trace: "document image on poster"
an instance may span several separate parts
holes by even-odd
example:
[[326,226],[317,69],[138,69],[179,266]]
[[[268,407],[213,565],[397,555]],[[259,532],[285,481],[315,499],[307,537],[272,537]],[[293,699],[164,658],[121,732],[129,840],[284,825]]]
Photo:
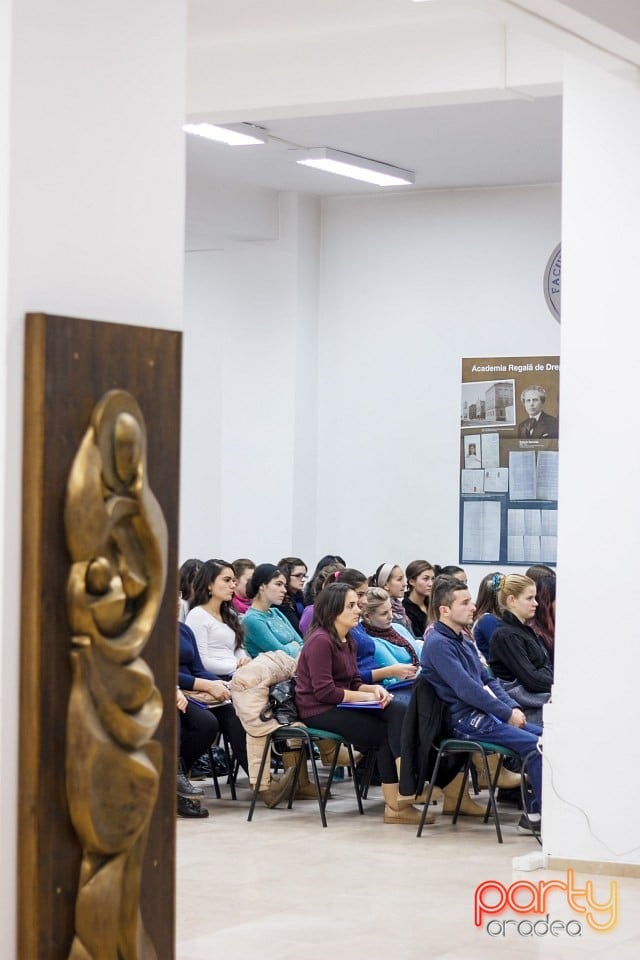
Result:
[[558,451],[538,451],[537,456],[536,487],[536,498],[540,500],[551,501],[557,501],[558,497]]
[[500,557],[501,517],[501,503],[497,500],[485,500],[479,501],[465,501],[463,505],[462,562],[498,562]]
[[497,467],[495,468],[488,468],[484,471],[485,476],[484,493],[508,492],[509,470],[505,467]]
[[509,451],[509,498],[518,501],[536,499],[536,455],[534,450],[528,451]]
[[496,468],[500,466],[500,462],[499,433],[490,433],[481,434],[482,464],[484,468]]
[[481,494],[485,492],[484,487],[484,479],[485,471],[481,469],[463,469],[461,472],[461,492],[464,494]]

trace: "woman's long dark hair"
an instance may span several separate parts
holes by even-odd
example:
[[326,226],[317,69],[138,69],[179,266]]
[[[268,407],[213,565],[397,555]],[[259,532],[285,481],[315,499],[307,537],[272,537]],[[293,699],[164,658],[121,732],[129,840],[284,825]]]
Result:
[[530,624],[535,633],[543,640],[553,660],[555,632],[555,619],[554,604],[556,596],[556,576],[540,577],[537,585],[536,598],[538,605],[534,614],[533,620]]
[[[344,611],[347,594],[353,591],[353,587],[346,583],[333,582],[327,585],[318,595],[315,601],[313,611],[313,617],[308,635],[316,628],[322,628],[327,632],[336,646],[341,649],[343,645],[335,626],[336,619]],[[355,650],[355,643],[347,633],[347,641],[351,648]]]
[[[226,569],[230,569],[233,573],[233,567],[231,563],[218,559],[211,559],[204,562],[196,575],[193,585],[193,593],[190,603],[190,609],[206,604],[210,600],[209,586]],[[222,621],[235,633],[235,651],[243,645],[244,632],[234,607],[231,601],[222,601],[220,608]]]

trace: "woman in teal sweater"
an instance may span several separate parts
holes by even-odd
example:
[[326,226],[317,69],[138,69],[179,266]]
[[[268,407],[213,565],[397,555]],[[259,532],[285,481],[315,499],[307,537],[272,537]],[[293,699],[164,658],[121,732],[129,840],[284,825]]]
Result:
[[277,609],[285,597],[287,580],[284,572],[278,567],[268,562],[257,566],[247,586],[247,597],[252,600],[251,606],[246,613],[242,623],[245,636],[244,642],[246,650],[251,657],[256,657],[259,653],[276,650],[281,650],[295,659],[303,646],[299,635],[285,616]]

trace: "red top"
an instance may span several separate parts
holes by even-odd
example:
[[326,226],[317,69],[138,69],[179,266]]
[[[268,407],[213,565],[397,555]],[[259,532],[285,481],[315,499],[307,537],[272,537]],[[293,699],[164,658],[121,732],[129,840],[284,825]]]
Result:
[[344,698],[344,690],[358,690],[363,682],[358,672],[355,643],[349,640],[338,647],[325,630],[317,627],[305,640],[296,665],[296,702],[301,719],[305,719],[327,710],[342,702]]

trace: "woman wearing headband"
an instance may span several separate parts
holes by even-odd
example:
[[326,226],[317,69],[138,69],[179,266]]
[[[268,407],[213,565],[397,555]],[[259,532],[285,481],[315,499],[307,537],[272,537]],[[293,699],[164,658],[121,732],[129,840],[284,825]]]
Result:
[[391,601],[393,621],[401,624],[413,635],[411,622],[404,608],[402,601],[404,596],[406,585],[404,572],[399,565],[388,563],[382,563],[370,580],[370,586],[384,589],[389,595]]

